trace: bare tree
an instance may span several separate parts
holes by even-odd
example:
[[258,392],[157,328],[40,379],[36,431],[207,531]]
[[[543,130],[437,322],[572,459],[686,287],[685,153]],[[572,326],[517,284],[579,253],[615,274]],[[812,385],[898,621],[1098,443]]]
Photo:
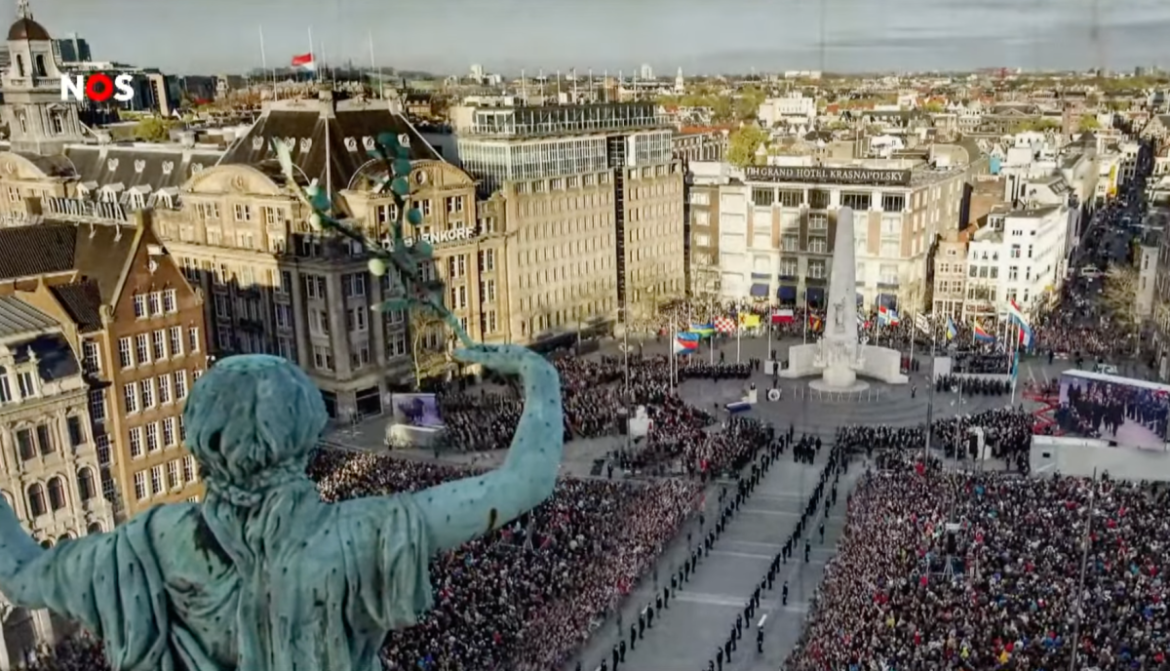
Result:
[[1102,300],[1108,309],[1114,326],[1124,336],[1136,335],[1141,331],[1142,319],[1138,309],[1139,272],[1135,266],[1114,266],[1110,267],[1105,276],[1102,294]]
[[445,370],[450,360],[447,350],[447,331],[445,322],[430,310],[423,308],[411,309],[409,315],[409,334],[411,346],[412,361],[415,378],[415,388],[420,389],[423,380],[440,374]]

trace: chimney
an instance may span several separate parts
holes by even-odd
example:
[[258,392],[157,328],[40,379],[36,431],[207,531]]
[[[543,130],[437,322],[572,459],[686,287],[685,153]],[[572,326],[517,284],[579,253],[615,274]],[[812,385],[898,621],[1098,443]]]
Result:
[[195,147],[196,141],[195,133],[192,131],[184,130],[177,133],[179,143],[182,147],[190,149]]

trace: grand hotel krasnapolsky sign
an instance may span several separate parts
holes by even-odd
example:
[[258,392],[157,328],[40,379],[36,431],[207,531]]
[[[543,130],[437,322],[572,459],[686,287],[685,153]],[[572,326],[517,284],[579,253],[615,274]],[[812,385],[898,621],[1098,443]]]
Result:
[[767,182],[776,183],[799,182],[807,183],[870,186],[911,186],[911,170],[886,170],[859,168],[791,167],[785,166],[750,166],[745,168],[745,182]]

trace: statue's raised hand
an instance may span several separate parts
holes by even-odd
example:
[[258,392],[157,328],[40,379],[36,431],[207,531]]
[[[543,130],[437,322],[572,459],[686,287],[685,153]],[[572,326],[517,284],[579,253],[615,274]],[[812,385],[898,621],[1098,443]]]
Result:
[[514,345],[480,345],[455,351],[455,358],[466,363],[475,363],[502,374],[518,375],[522,380],[524,408],[506,458],[501,467],[482,476],[454,481],[421,492],[416,496],[430,527],[435,551],[455,547],[519,516],[542,502],[552,493],[563,451],[563,412],[559,377],[555,369],[546,359],[526,347]]

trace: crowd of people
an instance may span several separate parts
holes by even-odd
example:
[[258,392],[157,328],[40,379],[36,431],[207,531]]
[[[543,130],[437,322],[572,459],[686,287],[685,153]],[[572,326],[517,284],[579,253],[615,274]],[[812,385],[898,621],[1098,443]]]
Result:
[[[1018,408],[997,408],[978,413],[934,420],[930,428],[931,449],[941,450],[948,458],[975,459],[982,457],[977,452],[977,441],[972,441],[972,428],[981,428],[989,456],[1014,463],[1021,472],[1026,471],[1035,418],[1032,414]],[[882,451],[921,453],[927,441],[927,427],[925,423],[916,426],[866,425],[843,426],[837,429],[835,443],[851,450],[866,452],[869,458]]]
[[1056,420],[1064,431],[1089,437],[1118,439],[1123,426],[1130,425],[1129,441],[1145,447],[1155,447],[1165,443],[1170,399],[1164,390],[1066,376],[1061,388],[1060,406],[1056,413]]
[[807,627],[785,666],[788,671],[887,669],[914,671],[1005,669],[1166,669],[1170,645],[1167,606],[1170,589],[1165,550],[1170,542],[1170,526],[1165,522],[1168,492],[1139,484],[1057,477],[1031,479],[1000,473],[942,472],[906,464],[902,469],[867,475],[851,498],[844,538],[837,555],[829,564]]
[[[553,669],[586,640],[594,623],[608,613],[639,578],[700,503],[701,488],[694,482],[665,478],[651,482],[560,479],[553,497],[528,515],[490,535],[433,560],[430,570],[436,605],[418,626],[390,634],[384,650],[385,667],[392,670],[438,669],[476,671]],[[309,469],[327,501],[416,490],[470,473],[454,466],[396,460],[380,454],[320,451]]]
[[970,396],[974,395],[987,396],[994,396],[1010,394],[1012,385],[1011,380],[988,378],[978,378],[952,374],[938,375],[935,379],[935,391],[942,393],[955,393]]

